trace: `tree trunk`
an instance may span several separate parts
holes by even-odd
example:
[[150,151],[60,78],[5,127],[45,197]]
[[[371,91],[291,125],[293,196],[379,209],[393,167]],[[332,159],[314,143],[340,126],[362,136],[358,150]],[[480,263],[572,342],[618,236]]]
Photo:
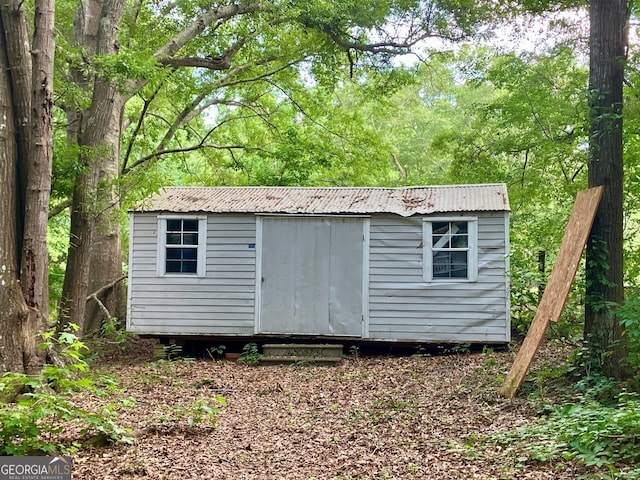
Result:
[[[94,248],[93,237],[97,219],[104,207],[97,201],[100,170],[109,157],[118,154],[119,150],[113,151],[113,145],[108,141],[113,127],[111,123],[114,117],[118,118],[121,105],[120,95],[117,87],[108,78],[96,77],[93,83],[93,92],[91,105],[88,111],[78,115],[82,120],[77,139],[78,145],[85,147],[81,163],[84,167],[76,178],[71,213],[70,244],[60,307],[58,329],[63,329],[69,322],[79,326],[81,332],[85,332],[86,298],[89,294],[90,260]],[[84,37],[82,39],[76,38],[76,42],[91,41],[95,38],[95,42],[89,44],[89,50],[101,55],[118,53],[118,28],[124,4],[123,0],[106,0],[100,4],[96,2],[83,2],[76,16],[76,35]],[[90,11],[84,10],[84,6],[91,7]],[[95,17],[99,8],[99,17]],[[107,252],[95,252],[103,255]]]
[[47,275],[47,250],[46,241],[53,138],[51,109],[53,104],[54,5],[52,0],[37,0],[35,6],[33,45],[29,45],[28,25],[22,3],[4,0],[0,4],[0,116],[2,123],[0,135],[0,210],[6,214],[0,216],[0,325],[0,372],[11,371],[37,373],[43,366],[45,351],[38,349],[39,335],[46,326],[48,304]]
[[[104,140],[105,144],[109,145],[109,154],[101,157],[98,166],[98,174],[99,186],[97,193],[97,204],[100,209],[93,233],[93,246],[90,259],[90,275],[88,289],[90,294],[113,282],[122,276],[122,265],[120,211],[119,195],[116,186],[119,174],[121,118],[124,110],[125,98],[120,95],[115,100],[112,112],[113,116],[109,122],[110,127]],[[106,290],[99,298],[109,312],[110,316],[117,318],[122,324],[126,313],[126,303],[122,282],[117,282],[113,287]],[[89,300],[86,308],[84,329],[83,334],[93,334],[99,331],[104,321],[108,319],[102,308],[93,300]]]
[[18,240],[17,235],[18,203],[17,172],[17,146],[15,140],[16,133],[12,105],[10,99],[12,98],[9,78],[7,74],[9,71],[5,38],[6,32],[4,27],[5,9],[3,4],[2,16],[0,16],[0,116],[3,120],[3,126],[0,130],[0,197],[0,211],[12,213],[0,215],[0,287],[0,366],[0,372],[13,371],[24,372],[22,341],[19,328],[28,312],[19,282],[18,267]]
[[592,0],[590,4],[590,70],[589,83],[591,122],[590,134],[589,187],[603,185],[605,189],[594,223],[587,247],[586,279],[587,283],[584,335],[593,360],[602,367],[604,373],[619,378],[624,378],[627,372],[624,363],[626,352],[623,331],[614,312],[613,305],[621,305],[624,301],[623,278],[623,169],[622,128],[623,82],[629,12],[628,2],[624,0]]

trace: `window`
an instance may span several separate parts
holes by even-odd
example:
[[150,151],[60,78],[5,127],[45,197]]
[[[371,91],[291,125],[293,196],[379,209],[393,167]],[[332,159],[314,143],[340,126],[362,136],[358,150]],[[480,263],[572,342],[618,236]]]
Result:
[[199,217],[159,217],[159,238],[158,275],[189,275],[204,276],[206,229],[206,219]]
[[425,281],[475,281],[477,277],[476,245],[477,229],[477,219],[463,218],[435,218],[424,221],[423,228],[424,262],[424,275]]

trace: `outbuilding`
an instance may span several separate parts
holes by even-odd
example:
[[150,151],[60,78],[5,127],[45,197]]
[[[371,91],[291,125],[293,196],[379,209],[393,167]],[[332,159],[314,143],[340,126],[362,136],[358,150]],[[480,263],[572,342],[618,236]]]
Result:
[[482,343],[504,343],[510,340],[509,303],[509,202],[505,184],[482,184],[391,188],[241,187],[169,187],[139,204],[130,213],[130,238],[127,329],[137,334],[160,337],[236,337],[260,339],[304,338],[423,343],[473,342]]

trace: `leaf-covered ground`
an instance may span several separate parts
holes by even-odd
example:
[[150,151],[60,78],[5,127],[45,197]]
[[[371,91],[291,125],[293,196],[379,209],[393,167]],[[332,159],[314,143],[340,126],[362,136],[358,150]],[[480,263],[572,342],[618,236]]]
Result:
[[[509,446],[479,444],[474,439],[488,433],[505,431],[536,420],[539,404],[522,396],[513,400],[502,399],[496,392],[514,357],[513,351],[425,356],[348,356],[337,366],[255,366],[211,360],[152,362],[148,343],[137,342],[136,359],[118,352],[97,368],[113,375],[125,391],[120,396],[135,398],[135,407],[123,408],[119,422],[131,428],[135,443],[83,450],[74,456],[74,479],[345,479],[547,479],[571,479],[585,473],[584,468],[571,462],[536,463]],[[534,369],[557,358],[557,347],[545,346]],[[219,410],[214,424],[198,416],[217,406]],[[215,400],[221,395],[227,401],[225,406]]]

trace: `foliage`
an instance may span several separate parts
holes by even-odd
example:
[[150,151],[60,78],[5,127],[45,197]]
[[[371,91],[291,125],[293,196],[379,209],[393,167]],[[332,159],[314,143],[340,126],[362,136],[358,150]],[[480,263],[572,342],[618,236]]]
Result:
[[218,359],[223,358],[226,347],[225,345],[219,345],[215,346],[212,346],[208,348],[207,347],[207,352],[212,359]]
[[56,216],[49,221],[47,242],[48,246],[48,255],[49,259],[48,268],[49,302],[49,311],[54,312],[60,299],[64,280],[66,257],[68,246],[68,242],[69,216],[64,214]]
[[203,421],[208,420],[210,424],[215,424],[216,420],[216,416],[220,411],[220,406],[226,406],[226,399],[222,396],[218,395],[213,400],[213,404],[210,399],[195,399],[192,403],[185,407],[180,405],[173,407],[166,412],[162,413],[159,419],[161,423],[179,422],[184,419],[189,427],[193,427],[202,423]]
[[640,396],[634,393],[624,392],[619,395],[616,405],[607,405],[587,398],[594,396],[591,392],[581,403],[571,403],[555,408],[549,416],[536,424],[521,427],[511,432],[491,434],[486,437],[486,441],[501,444],[518,451],[523,460],[545,462],[560,458],[569,459],[578,459],[588,466],[605,467],[611,472],[613,478],[630,478],[640,472],[635,466],[640,460],[640,449],[637,444],[640,434]]
[[619,320],[624,329],[627,343],[628,355],[628,362],[640,378],[640,296],[634,291],[628,293],[624,305],[618,308],[616,312]]
[[122,322],[116,317],[110,317],[104,320],[101,326],[101,335],[106,338],[111,339],[119,344],[123,344],[131,337],[131,333],[128,331],[126,329]]
[[249,343],[245,345],[244,344],[240,357],[238,358],[238,362],[245,363],[251,365],[255,365],[259,363],[263,355],[259,351],[258,345],[255,343]]
[[[77,440],[66,439],[65,434],[71,425],[77,427],[81,438],[98,436],[109,442],[131,442],[128,432],[116,423],[118,405],[114,402],[106,402],[96,411],[88,411],[74,404],[73,395],[80,393],[102,399],[108,399],[111,393],[117,390],[117,384],[109,377],[95,377],[90,375],[83,355],[87,348],[70,330],[56,335],[48,331],[41,347],[47,349],[54,348],[67,364],[63,366],[46,365],[41,373],[37,375],[6,373],[0,378],[0,394],[10,401],[0,403],[0,423],[4,426],[0,431],[0,455],[23,455],[69,453],[81,447]],[[17,391],[24,392],[12,398]]]

